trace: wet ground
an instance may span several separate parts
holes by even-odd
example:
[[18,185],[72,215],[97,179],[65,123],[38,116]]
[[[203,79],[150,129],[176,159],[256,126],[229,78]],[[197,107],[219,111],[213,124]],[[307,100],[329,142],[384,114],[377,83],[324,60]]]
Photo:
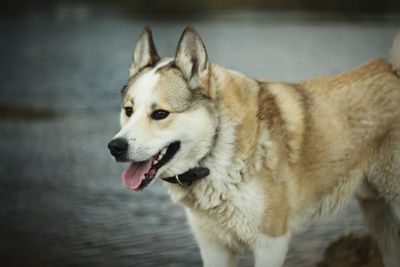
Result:
[[[106,144],[118,129],[119,92],[126,79],[133,44],[144,25],[148,24],[153,27],[156,42],[161,55],[172,56],[183,26],[194,25],[202,36],[212,61],[255,77],[265,77],[292,81],[322,74],[346,70],[372,57],[387,57],[391,40],[400,27],[400,16],[396,15],[343,17],[336,14],[245,12],[214,13],[195,17],[170,20],[154,17],[147,19],[127,13],[120,9],[107,9],[81,5],[77,6],[60,6],[50,9],[30,9],[12,16],[1,16],[0,21],[2,67],[0,71],[0,105],[12,106],[17,117],[0,111],[0,266],[200,266],[201,260],[197,247],[191,235],[181,208],[170,201],[165,188],[160,181],[141,193],[129,192],[122,185],[119,177],[124,167],[113,162],[106,148]],[[285,266],[314,266],[320,261],[326,247],[338,237],[349,232],[361,233],[365,231],[356,204],[352,202],[339,215],[296,236],[292,242]],[[31,116],[31,106],[52,110],[51,116]],[[252,266],[251,254],[241,257],[241,266]]]

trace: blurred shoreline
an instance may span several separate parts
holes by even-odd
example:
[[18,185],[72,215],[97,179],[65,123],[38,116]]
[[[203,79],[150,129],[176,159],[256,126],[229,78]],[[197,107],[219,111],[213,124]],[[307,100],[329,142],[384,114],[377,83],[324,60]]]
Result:
[[1,8],[0,15],[7,15],[11,11],[36,8],[47,9],[57,7],[71,7],[84,6],[108,8],[120,8],[125,10],[129,14],[133,15],[158,16],[170,18],[192,16],[198,16],[215,12],[234,13],[237,11],[262,12],[286,12],[314,14],[328,14],[331,19],[344,18],[342,17],[358,19],[368,16],[372,16],[381,17],[386,15],[393,16],[400,14],[400,1],[392,0],[379,1],[371,0],[359,0],[351,1],[343,0],[329,1],[307,0],[249,0],[245,1],[235,0],[196,0],[192,1],[178,0],[162,1],[164,0],[153,0],[151,1],[141,0],[58,0],[54,1],[50,0],[4,0],[0,5]]

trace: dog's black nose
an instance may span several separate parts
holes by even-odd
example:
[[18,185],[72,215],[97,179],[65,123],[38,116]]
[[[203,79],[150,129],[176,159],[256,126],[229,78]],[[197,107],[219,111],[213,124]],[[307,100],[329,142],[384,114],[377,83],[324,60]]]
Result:
[[110,153],[117,159],[124,155],[127,152],[128,148],[128,143],[126,139],[122,138],[119,138],[115,139],[110,142],[109,141],[108,148],[110,149]]

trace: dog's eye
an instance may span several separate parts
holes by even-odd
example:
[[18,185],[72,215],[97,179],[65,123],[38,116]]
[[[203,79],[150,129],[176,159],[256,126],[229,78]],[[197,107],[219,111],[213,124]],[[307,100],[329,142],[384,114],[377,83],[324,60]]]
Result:
[[170,113],[168,111],[159,109],[160,110],[156,110],[151,114],[151,118],[155,120],[161,120],[167,118]]
[[133,112],[133,108],[131,107],[124,107],[125,113],[127,117],[130,117],[131,116]]

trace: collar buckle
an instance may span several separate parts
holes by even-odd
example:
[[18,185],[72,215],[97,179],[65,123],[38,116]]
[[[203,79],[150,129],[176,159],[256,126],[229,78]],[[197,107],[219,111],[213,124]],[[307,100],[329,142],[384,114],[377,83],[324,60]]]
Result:
[[179,185],[183,188],[187,189],[190,185],[191,183],[187,185],[186,185],[179,179],[179,175],[175,175],[175,178]]

